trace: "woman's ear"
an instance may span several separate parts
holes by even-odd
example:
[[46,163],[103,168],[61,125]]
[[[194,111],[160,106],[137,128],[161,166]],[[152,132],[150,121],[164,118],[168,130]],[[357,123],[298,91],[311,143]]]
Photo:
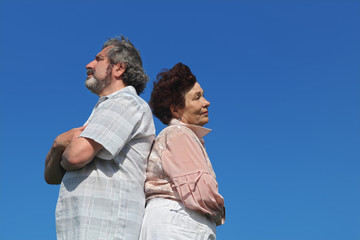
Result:
[[177,106],[173,105],[170,106],[170,110],[171,112],[173,117],[177,119],[181,118],[181,110],[179,110]]
[[114,65],[113,70],[113,75],[117,78],[121,77],[124,72],[125,72],[126,68],[126,63],[118,63]]

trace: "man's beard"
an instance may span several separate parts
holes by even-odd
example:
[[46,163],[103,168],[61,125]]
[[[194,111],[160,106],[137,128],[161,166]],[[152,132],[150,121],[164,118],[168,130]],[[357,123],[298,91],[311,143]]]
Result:
[[85,82],[85,86],[92,92],[97,95],[106,87],[110,84],[111,78],[110,73],[107,73],[103,80],[99,80],[99,79],[95,77],[95,73],[91,68],[91,70],[89,68],[88,73],[89,71],[89,70],[92,71],[92,77],[86,80]]

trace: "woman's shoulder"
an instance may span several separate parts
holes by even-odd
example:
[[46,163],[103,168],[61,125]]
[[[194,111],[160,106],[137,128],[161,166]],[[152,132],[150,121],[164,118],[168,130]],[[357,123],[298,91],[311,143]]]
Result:
[[183,125],[177,124],[179,125],[172,125],[168,126],[161,131],[157,137],[157,139],[163,138],[162,139],[168,140],[179,137],[187,137],[192,138],[196,137],[192,130]]

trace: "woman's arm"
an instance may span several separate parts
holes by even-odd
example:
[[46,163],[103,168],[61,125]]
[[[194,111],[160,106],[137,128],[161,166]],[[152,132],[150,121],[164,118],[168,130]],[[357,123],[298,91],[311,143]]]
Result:
[[206,158],[200,145],[194,138],[190,132],[183,131],[167,139],[167,150],[163,152],[162,159],[162,165],[165,172],[172,180],[175,188],[179,194],[182,201],[185,206],[191,209],[214,217],[220,214],[224,211],[224,202],[223,197],[219,194],[216,180],[210,173]]

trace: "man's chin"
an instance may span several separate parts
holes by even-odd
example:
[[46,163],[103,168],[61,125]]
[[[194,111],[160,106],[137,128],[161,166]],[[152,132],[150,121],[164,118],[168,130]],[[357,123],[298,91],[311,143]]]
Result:
[[89,78],[85,81],[85,85],[87,88],[89,90],[95,94],[98,94],[100,92],[101,88],[99,88],[99,84],[100,85],[97,79],[96,80],[93,76]]

